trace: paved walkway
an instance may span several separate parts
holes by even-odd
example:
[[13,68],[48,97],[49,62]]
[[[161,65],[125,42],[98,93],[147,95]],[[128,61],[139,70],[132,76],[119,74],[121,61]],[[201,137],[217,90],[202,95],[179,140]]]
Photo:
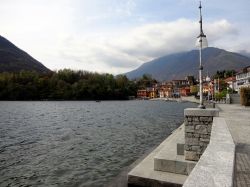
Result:
[[234,105],[218,104],[217,107],[221,110],[220,113],[220,117],[224,117],[228,125],[230,131],[232,135],[233,139],[236,144],[236,159],[234,185],[236,187],[246,187],[250,186],[250,107],[243,107],[239,105]]

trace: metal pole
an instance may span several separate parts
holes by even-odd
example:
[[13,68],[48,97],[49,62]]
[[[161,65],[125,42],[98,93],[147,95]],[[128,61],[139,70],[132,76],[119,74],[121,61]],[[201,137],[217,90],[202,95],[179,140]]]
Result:
[[218,93],[220,93],[220,85],[219,80],[220,82],[219,76],[218,79]]
[[200,44],[199,57],[200,61],[199,72],[199,82],[200,90],[199,88],[200,94],[200,105],[197,107],[204,109],[205,107],[203,104],[203,87],[202,72],[202,68],[203,70],[202,63],[202,41],[200,38]]
[[199,5],[200,13],[200,35],[199,37],[200,41],[199,39],[200,44],[199,55],[199,59],[200,63],[199,68],[199,82],[200,90],[199,88],[200,92],[200,102],[198,108],[205,109],[205,106],[203,104],[203,87],[202,72],[203,69],[202,64],[202,38],[204,35],[202,27],[202,22],[201,7],[202,9],[201,5],[201,1],[200,3],[200,7]]

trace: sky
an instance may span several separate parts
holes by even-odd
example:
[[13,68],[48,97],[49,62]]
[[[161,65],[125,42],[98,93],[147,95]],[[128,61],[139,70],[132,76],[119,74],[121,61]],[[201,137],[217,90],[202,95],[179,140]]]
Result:
[[[65,68],[116,74],[124,73],[132,70],[138,67],[145,62],[166,55],[195,49],[195,43],[196,39],[199,34],[199,0],[0,0],[0,34],[25,51],[52,70],[57,70]],[[202,0],[203,28],[208,40],[210,47],[216,47],[235,52],[239,52],[250,53],[250,0]]]

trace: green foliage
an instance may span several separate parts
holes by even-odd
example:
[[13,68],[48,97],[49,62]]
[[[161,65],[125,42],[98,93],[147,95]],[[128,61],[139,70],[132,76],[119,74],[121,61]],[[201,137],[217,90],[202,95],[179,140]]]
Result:
[[83,71],[74,71],[69,69],[65,69],[57,72],[52,72],[45,74],[39,74],[35,72],[27,71],[22,71],[19,73],[0,73],[0,100],[99,100],[122,99],[128,99],[129,96],[135,96],[136,94],[137,87],[135,83],[127,79],[127,76],[121,75],[115,77],[110,74],[102,74],[94,73]]
[[144,74],[138,81],[137,79],[137,85],[139,89],[147,89],[145,88],[150,87],[154,84],[158,82],[156,80],[152,78],[152,76],[148,74]]
[[221,92],[215,93],[215,100],[220,100],[226,97],[227,91],[227,89],[223,89]]
[[240,91],[240,99],[241,105],[248,106],[250,106],[250,88],[244,87],[246,88],[241,88]]
[[217,71],[215,75],[212,77],[215,79],[221,78],[222,79],[230,77],[235,76],[236,72],[235,70],[224,70],[222,71]]
[[199,88],[199,86],[197,85],[192,85],[194,86],[190,86],[190,93],[193,95],[197,95]]

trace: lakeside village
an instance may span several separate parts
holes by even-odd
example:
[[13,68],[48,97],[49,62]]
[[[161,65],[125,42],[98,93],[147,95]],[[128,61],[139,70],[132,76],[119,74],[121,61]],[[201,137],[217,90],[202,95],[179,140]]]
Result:
[[[226,102],[226,95],[236,93],[234,94],[239,94],[242,87],[250,87],[250,66],[244,68],[237,72],[233,70],[231,71],[218,71],[211,79],[209,76],[203,77],[203,94],[206,99],[216,101],[222,102]],[[188,96],[194,96],[199,97],[199,86],[198,80],[195,79],[194,76],[188,76],[182,80],[175,80],[163,82],[160,83],[156,82],[145,88],[137,90],[137,99],[146,99],[163,98],[167,99],[174,98],[178,98]]]

